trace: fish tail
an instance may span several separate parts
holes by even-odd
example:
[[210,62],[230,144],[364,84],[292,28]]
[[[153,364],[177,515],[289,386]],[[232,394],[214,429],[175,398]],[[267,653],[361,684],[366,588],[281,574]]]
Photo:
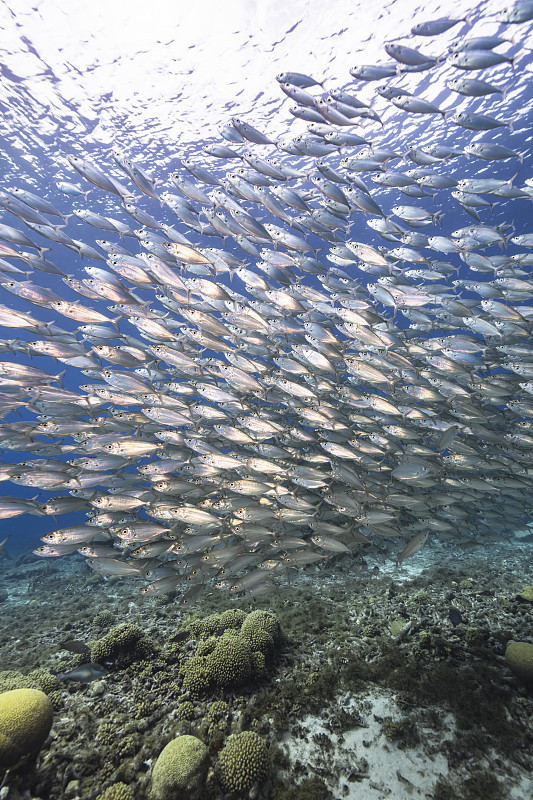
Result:
[[56,376],[55,376],[58,381],[60,386],[63,387],[62,377],[63,379],[63,377],[67,372],[66,368],[65,370],[60,373]]
[[505,100],[507,96],[507,92],[514,86],[514,78],[513,81],[509,82],[506,86],[505,85],[501,91],[502,97]]

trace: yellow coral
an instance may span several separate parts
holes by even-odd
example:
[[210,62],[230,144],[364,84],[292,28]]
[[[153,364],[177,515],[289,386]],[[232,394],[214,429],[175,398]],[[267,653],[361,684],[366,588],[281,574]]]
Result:
[[511,641],[507,646],[505,653],[505,659],[509,667],[517,677],[528,683],[533,683],[533,644],[520,641]]
[[133,800],[134,796],[133,791],[129,786],[121,782],[118,782],[106,789],[103,793],[98,796],[97,800]]
[[219,756],[218,768],[221,785],[224,791],[242,794],[248,791],[258,781],[264,780],[268,774],[269,760],[268,752],[265,744],[258,733],[247,731],[238,734],[234,734],[229,737]]
[[53,709],[51,701],[45,693],[39,690],[23,688],[11,690],[0,694],[0,718],[1,722],[0,739],[0,768],[5,769],[12,768],[22,761],[39,751],[48,735],[52,724],[53,716]]
[[205,796],[205,780],[208,763],[208,749],[202,741],[191,735],[181,735],[169,742],[161,752],[153,768],[150,800],[202,800]]
[[266,611],[256,610],[249,613],[243,621],[241,629],[241,636],[250,642],[252,649],[266,653],[279,643],[281,636],[280,626],[276,616]]
[[236,635],[232,635],[228,632],[217,640],[216,649],[206,658],[206,666],[207,674],[212,681],[219,686],[225,686],[243,683],[250,677],[252,664],[251,659],[252,655],[249,644]]

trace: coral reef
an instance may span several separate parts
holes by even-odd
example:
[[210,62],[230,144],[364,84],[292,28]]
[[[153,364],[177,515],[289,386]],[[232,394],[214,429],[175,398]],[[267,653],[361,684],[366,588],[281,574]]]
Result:
[[94,627],[105,627],[113,624],[116,618],[112,611],[108,610],[102,610],[96,614],[93,618],[92,623]]
[[152,775],[152,787],[150,796],[151,800],[205,800],[205,780],[208,763],[208,750],[201,740],[191,735],[181,735],[169,742],[161,752],[153,768]]
[[102,638],[91,644],[90,660],[94,663],[102,664],[106,662],[112,662],[117,666],[122,667],[146,658],[154,653],[154,647],[150,638],[134,625],[126,623],[112,629]]
[[[440,781],[429,765],[425,792],[443,800],[461,796],[468,800],[504,800],[506,782],[521,780],[522,796],[529,796],[530,752],[533,742],[533,716],[527,687],[511,676],[501,658],[510,640],[528,644],[533,623],[533,605],[518,596],[528,582],[527,559],[508,545],[498,547],[505,570],[489,566],[485,551],[427,563],[421,573],[398,575],[377,560],[358,568],[350,561],[334,578],[315,571],[253,603],[233,598],[224,606],[218,593],[205,597],[193,612],[153,599],[132,603],[131,585],[96,583],[88,594],[72,595],[71,587],[86,578],[75,559],[60,566],[38,600],[11,606],[9,623],[0,628],[0,662],[12,668],[0,674],[2,688],[39,688],[63,703],[36,769],[11,771],[8,780],[9,800],[47,797],[139,800],[150,797],[151,765],[167,742],[185,734],[201,741],[209,752],[209,766],[199,785],[200,800],[219,800],[230,790],[222,782],[229,744],[244,733],[257,735],[269,751],[268,777],[233,795],[265,800],[321,800],[347,796],[355,780],[363,793],[380,772],[372,772],[372,754],[379,741],[392,760],[406,756],[431,760],[437,751],[450,767]],[[58,682],[51,671],[68,671],[76,661],[89,659],[58,648],[67,638],[102,646],[111,658],[109,675],[90,684]],[[356,734],[368,739],[371,696],[389,697],[389,705],[377,707],[373,745],[342,750]],[[394,779],[388,794],[401,797],[405,787]],[[93,623],[103,607],[109,630]],[[301,755],[287,749],[285,741],[302,743]],[[116,633],[124,648],[111,646]],[[57,604],[61,595],[68,595],[69,603]],[[489,771],[500,777],[489,781]]]
[[34,755],[40,750],[50,731],[53,719],[53,710],[51,701],[45,693],[36,689],[21,688],[8,691],[0,694],[0,717],[1,721],[0,742],[0,768],[5,769],[12,768]]
[[37,689],[49,695],[58,690],[58,682],[56,677],[48,671],[44,669],[35,669],[27,674],[14,670],[5,670],[0,672],[0,692],[16,689],[28,688],[29,689]]
[[109,787],[102,793],[98,796],[97,800],[134,800],[134,795],[132,789],[122,782],[118,782]]
[[505,659],[507,664],[514,674],[523,681],[529,684],[533,684],[533,644],[521,641],[511,641],[507,646],[505,653]]
[[263,740],[256,732],[246,731],[241,733],[232,735],[227,739],[226,743],[219,756],[218,764],[219,780],[224,791],[242,794],[248,791],[257,782],[263,781],[268,774],[269,762],[268,750]]
[[[184,688],[196,696],[211,686],[226,687],[242,685],[265,666],[265,657],[272,652],[281,640],[281,631],[279,622],[274,614],[257,610],[246,615],[237,613],[214,614],[201,620],[196,620],[191,626],[192,633],[201,637],[194,654],[181,668]],[[221,632],[219,636],[214,635]]]

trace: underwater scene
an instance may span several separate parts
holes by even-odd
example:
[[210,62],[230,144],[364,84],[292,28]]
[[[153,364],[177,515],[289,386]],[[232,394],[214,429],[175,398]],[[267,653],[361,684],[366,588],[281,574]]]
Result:
[[533,785],[533,0],[436,2],[336,0],[154,2],[145,8],[121,0],[0,0],[0,482],[0,800],[530,800]]

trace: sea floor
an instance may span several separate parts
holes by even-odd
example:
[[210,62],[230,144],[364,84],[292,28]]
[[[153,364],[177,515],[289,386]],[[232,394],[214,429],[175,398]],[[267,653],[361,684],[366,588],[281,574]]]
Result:
[[[220,800],[225,796],[218,782],[217,756],[228,734],[250,729],[260,734],[270,750],[270,776],[243,795],[258,800],[527,800],[533,796],[533,691],[512,675],[503,658],[509,640],[533,641],[533,604],[517,596],[532,582],[533,544],[517,540],[467,544],[435,543],[396,569],[389,555],[367,551],[355,556],[338,555],[326,568],[305,568],[270,595],[251,602],[231,598],[226,592],[208,588],[191,609],[181,608],[173,595],[147,599],[138,594],[142,583],[136,579],[104,580],[88,570],[81,556],[42,560],[30,554],[0,562],[0,691],[23,685],[42,687],[51,696],[55,708],[53,729],[35,762],[9,773],[0,794],[1,800],[96,800],[113,784],[124,783],[135,800],[149,799],[151,768],[162,748],[176,735],[189,732],[209,746],[211,767],[200,800]],[[193,692],[184,690],[182,667],[197,650],[194,623],[230,608],[264,609],[277,615],[285,640],[244,684]],[[56,679],[53,673],[66,671],[89,658],[59,648],[66,639],[92,643],[124,623],[133,626],[151,645],[141,656],[110,658],[107,674],[87,684]]]

